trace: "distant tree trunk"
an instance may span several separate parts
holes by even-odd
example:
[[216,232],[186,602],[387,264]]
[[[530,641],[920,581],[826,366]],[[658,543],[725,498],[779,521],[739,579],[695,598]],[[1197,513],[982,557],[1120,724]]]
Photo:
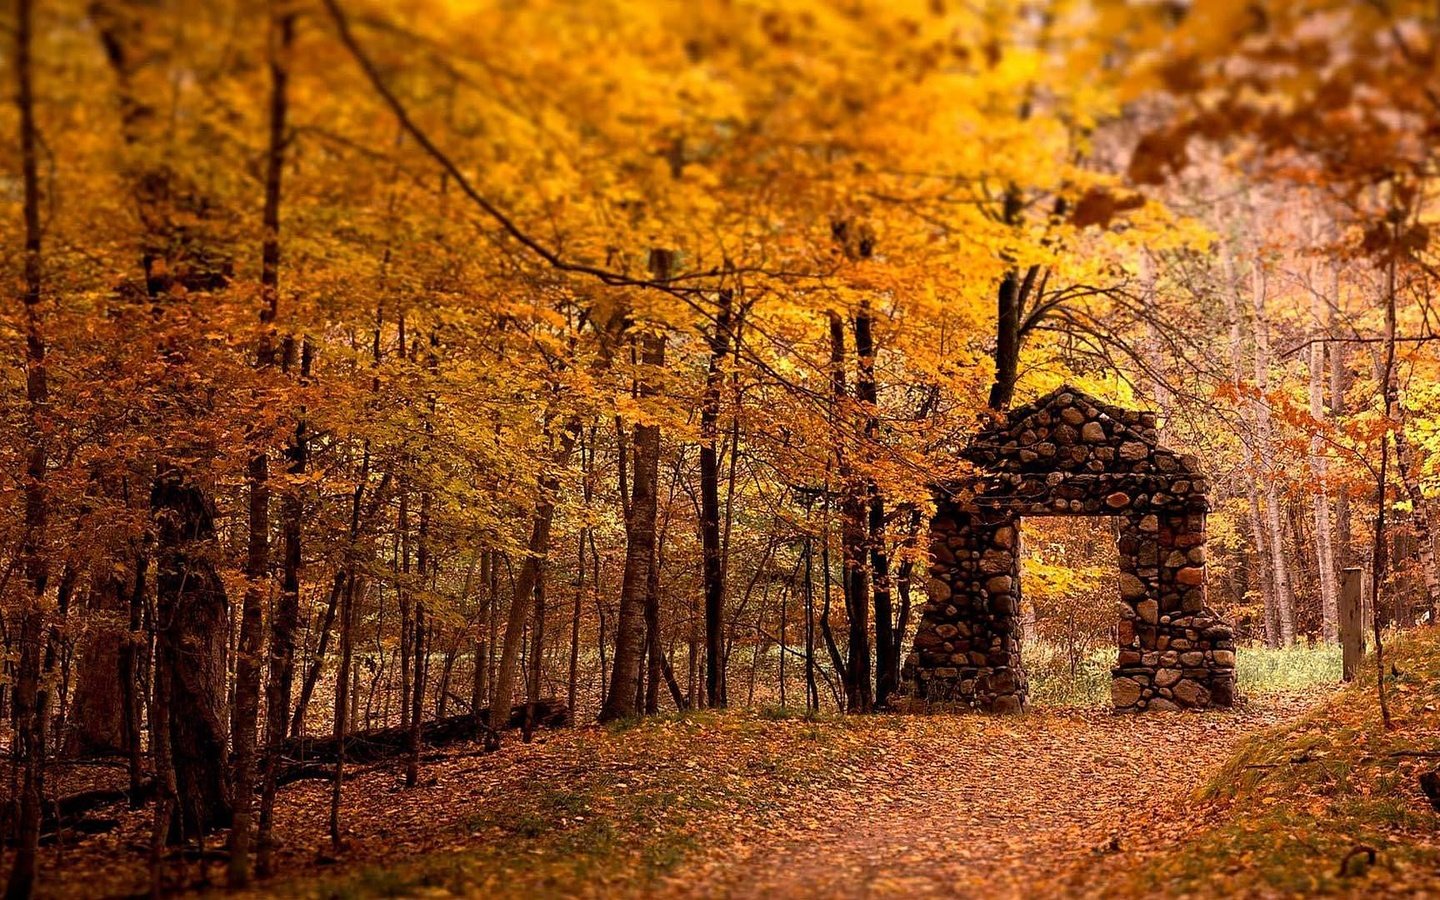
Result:
[[352,568],[347,574],[340,612],[340,660],[337,672],[333,716],[333,733],[338,749],[336,756],[329,811],[329,833],[333,850],[338,851],[342,848],[341,823],[345,756],[344,747],[349,728],[351,677],[353,653],[353,628],[356,602],[360,595],[357,585],[360,576]]
[[[580,431],[580,421],[572,419],[566,424],[551,455],[548,469],[541,477],[539,495],[532,517],[526,556],[515,579],[511,603],[506,619],[500,659],[494,680],[491,701],[491,721],[504,721],[512,704],[516,671],[526,622],[535,601],[534,594],[547,558],[555,505],[555,496],[560,484],[559,473],[567,465]],[[490,746],[497,747],[498,731],[491,731],[487,736]]]
[[[308,707],[322,672],[338,611],[341,606],[349,569],[343,567],[337,570],[333,578],[326,608],[322,615],[314,657],[302,681],[301,688],[290,723],[290,735],[297,738],[302,732]],[[364,490],[362,485],[357,491]]]
[[[302,565],[302,532],[305,503],[298,481],[306,471],[308,460],[307,415],[301,407],[293,435],[285,453],[291,484],[287,486],[282,503],[282,567],[280,591],[271,619],[269,658],[269,676],[266,695],[266,746],[260,803],[256,869],[263,878],[273,873],[273,816],[282,746],[287,733],[295,665],[295,635],[299,619],[300,570]],[[311,345],[308,339],[301,339],[299,373],[302,384],[309,380],[311,363]],[[287,371],[293,351],[293,345],[285,355]]]
[[722,559],[719,484],[718,426],[724,362],[730,351],[733,297],[729,289],[720,291],[714,332],[711,338],[711,352],[701,407],[701,443],[700,450],[701,512],[700,519],[703,556],[704,616],[706,656],[705,673],[705,696],[709,707],[724,707],[726,703],[724,656],[724,618],[725,572]]
[[[1312,498],[1315,533],[1316,557],[1321,599],[1321,636],[1326,643],[1335,643],[1338,639],[1338,587],[1336,583],[1337,570],[1334,564],[1328,481],[1328,465],[1323,453],[1322,439],[1318,433],[1310,441],[1310,463],[1316,482]],[[1325,420],[1323,392],[1325,345],[1317,339],[1309,348],[1309,393],[1311,416],[1319,423]]]
[[[1330,370],[1329,393],[1332,418],[1337,427],[1341,424],[1346,413],[1346,396],[1349,374],[1346,342],[1333,339],[1330,343]],[[1348,492],[1342,487],[1337,492],[1335,504],[1335,524],[1334,541],[1337,567],[1342,570],[1353,564],[1350,503]],[[1333,268],[1333,302],[1329,311],[1329,333],[1333,337],[1340,333],[1339,312],[1339,270],[1338,265]]]
[[[414,787],[418,782],[418,772],[421,742],[421,724],[423,720],[423,708],[428,672],[428,654],[430,649],[426,637],[426,611],[423,599],[417,598],[415,602],[415,617],[413,642],[415,657],[413,682],[414,690],[410,720],[410,731],[405,782],[407,787]],[[427,489],[421,497],[417,561],[418,574],[421,586],[428,584],[431,565],[429,546],[429,532],[431,513],[431,494]],[[426,429],[428,433],[429,424],[427,419]]]
[[[148,641],[143,629],[148,561],[137,548],[131,555],[133,579],[129,593],[129,626],[125,641],[121,644],[119,656],[121,675],[121,695],[125,733],[125,746],[130,789],[129,805],[131,809],[138,809],[141,803],[143,772],[142,700],[139,674],[148,656]],[[157,778],[159,778],[159,763],[157,755]]]
[[[888,548],[886,542],[885,500],[871,476],[866,479],[866,492],[868,496],[868,529],[869,565],[873,580],[873,589],[876,675],[875,680],[875,704],[883,708],[887,706],[899,683],[899,661],[895,646]],[[875,355],[872,314],[869,300],[864,300],[854,322],[857,364],[856,398],[864,406],[866,439],[870,442],[877,440],[879,431],[878,396],[874,367]],[[873,446],[866,455],[874,453]]]
[[[478,716],[481,710],[487,708],[488,694],[487,676],[488,672],[488,656],[487,641],[489,626],[493,619],[493,608],[494,594],[491,588],[491,572],[493,564],[494,551],[487,549],[481,551],[479,585],[482,598],[476,621],[475,639],[473,645],[473,666],[471,686],[471,711]],[[572,701],[570,708],[575,709]]]
[[526,678],[526,704],[521,726],[523,743],[530,743],[536,723],[537,704],[542,690],[546,608],[546,586],[543,571],[536,585],[534,608],[534,618],[531,630],[531,642],[529,660],[529,671]]
[[247,581],[242,603],[239,645],[235,666],[235,702],[232,710],[231,735],[233,754],[234,814],[230,837],[227,882],[232,889],[249,884],[254,792],[256,726],[258,721],[263,617],[263,608],[269,572],[269,499],[267,454],[260,452],[251,456],[248,469],[248,549],[245,573]]
[[646,633],[645,652],[647,657],[644,711],[648,716],[659,713],[659,689],[663,674],[664,652],[662,644],[660,609],[660,565],[658,547],[648,569],[645,602],[645,629]]
[[1440,610],[1440,570],[1437,566],[1434,531],[1431,526],[1430,501],[1425,495],[1419,481],[1422,460],[1418,459],[1404,431],[1407,418],[1403,402],[1399,397],[1397,388],[1396,405],[1391,415],[1396,423],[1392,435],[1395,451],[1395,469],[1412,507],[1411,519],[1416,539],[1416,553],[1419,558],[1419,566],[1426,595],[1426,608],[1433,623]]
[[81,642],[77,655],[79,661],[72,716],[74,727],[65,736],[64,753],[69,756],[107,755],[127,752],[128,738],[124,694],[125,676],[122,649],[131,636],[127,628],[130,588],[128,567],[94,573],[85,606],[92,626]]
[[807,711],[814,713],[819,712],[819,697],[816,676],[815,638],[814,578],[813,539],[808,533],[805,538],[803,553],[805,570],[804,580],[805,602],[805,666],[806,704]]
[[[1260,472],[1255,445],[1257,426],[1254,418],[1255,404],[1246,404],[1251,413],[1249,439],[1241,434],[1241,442],[1246,468],[1243,479],[1247,501],[1247,520],[1255,553],[1256,566],[1251,568],[1251,574],[1256,577],[1260,590],[1265,623],[1265,639],[1269,646],[1277,646],[1279,642],[1274,613],[1276,606],[1268,548],[1269,544],[1263,524],[1258,487]],[[1229,332],[1232,383],[1239,393],[1244,381],[1242,320],[1238,304],[1238,287],[1233,258],[1228,251],[1222,254],[1227,284],[1222,292]]]
[[164,681],[170,716],[169,731],[177,791],[179,828],[172,827],[172,838],[201,838],[207,830],[230,826],[233,817],[232,792],[226,736],[226,637],[228,629],[228,602],[214,561],[220,557],[209,498],[179,467],[166,463],[157,475],[151,499],[157,530],[156,555],[156,683]]
[[567,681],[567,704],[572,713],[576,708],[578,685],[579,647],[582,604],[586,584],[585,580],[586,562],[585,544],[588,536],[588,526],[582,526],[578,537],[577,560],[577,570],[571,618],[569,658]]
[[[643,652],[645,601],[650,572],[656,549],[660,432],[659,424],[637,423],[633,428],[633,472],[630,485],[631,497],[625,523],[627,546],[616,632],[616,644],[609,689],[599,717],[602,722],[633,716],[640,712],[636,702]],[[659,395],[658,377],[665,365],[665,338],[662,334],[648,333],[640,336],[640,363],[645,371],[637,387],[637,397],[642,403]],[[669,278],[673,268],[673,252],[656,248],[651,250],[651,270],[657,281]]]
[[409,581],[410,569],[408,491],[403,482],[399,494],[398,519],[395,541],[395,556],[394,567],[401,574],[397,589],[397,598],[400,611],[400,637],[399,646],[401,683],[400,724],[403,729],[411,725],[412,669],[412,655],[414,651],[414,635],[413,606]]
[[1265,496],[1264,519],[1270,552],[1275,593],[1275,611],[1280,646],[1290,646],[1295,639],[1293,594],[1284,547],[1279,508],[1279,495],[1273,455],[1271,414],[1268,396],[1270,359],[1269,352],[1269,326],[1265,310],[1265,277],[1258,255],[1251,269],[1255,348],[1253,360],[1256,388],[1260,395],[1253,403],[1257,427],[1257,439],[1260,470],[1265,481]]
[[369,447],[362,452],[361,467],[351,499],[351,514],[344,560],[337,569],[332,581],[328,602],[320,627],[315,656],[306,673],[290,724],[291,737],[300,736],[308,706],[321,674],[336,617],[361,552],[360,535],[369,532],[373,521],[387,499],[392,479],[391,471],[387,468],[373,492],[368,506],[362,503],[370,478]]

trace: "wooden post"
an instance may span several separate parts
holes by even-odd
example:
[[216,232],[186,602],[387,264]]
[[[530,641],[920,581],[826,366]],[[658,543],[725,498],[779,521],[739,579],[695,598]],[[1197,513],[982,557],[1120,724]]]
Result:
[[1343,570],[1340,600],[1339,619],[1340,640],[1342,647],[1342,661],[1343,679],[1348,682],[1354,680],[1364,653],[1364,639],[1362,605],[1362,569],[1358,567],[1348,567]]

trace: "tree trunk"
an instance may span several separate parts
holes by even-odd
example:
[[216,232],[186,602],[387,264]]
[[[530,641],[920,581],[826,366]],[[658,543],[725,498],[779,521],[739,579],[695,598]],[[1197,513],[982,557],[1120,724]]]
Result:
[[[633,429],[633,474],[631,480],[631,498],[625,524],[627,546],[616,632],[616,646],[609,689],[600,713],[601,722],[633,716],[640,711],[636,703],[644,645],[645,598],[656,549],[660,432],[659,424],[637,423]],[[657,333],[640,334],[642,375],[637,386],[637,396],[642,405],[659,395],[658,378],[664,367],[665,337]],[[657,280],[669,278],[673,268],[673,252],[652,248],[650,261],[652,273]]]
[[262,612],[269,572],[269,499],[267,454],[262,452],[252,455],[248,469],[248,549],[245,573],[247,582],[242,604],[239,645],[235,667],[235,697],[231,725],[233,757],[234,815],[230,838],[227,883],[232,888],[241,888],[249,883],[252,818],[254,805],[255,745],[258,719],[262,644]]
[[[886,539],[885,500],[872,477],[867,477],[865,489],[868,496],[868,532],[869,563],[873,584],[875,648],[875,704],[882,708],[887,706],[899,682],[899,660],[895,645],[888,549]],[[864,405],[866,438],[869,445],[879,438],[878,395],[874,369],[875,353],[871,308],[868,299],[862,303],[854,322],[857,365],[856,397]],[[872,445],[866,455],[875,453]]]
[[[578,437],[580,426],[578,420],[570,420],[560,435],[558,445],[552,454],[548,469],[541,477],[539,496],[532,517],[527,553],[516,578],[510,606],[506,619],[500,659],[494,679],[491,703],[491,721],[502,721],[512,704],[516,669],[526,622],[534,603],[534,593],[547,557],[555,505],[555,496],[560,484],[559,473],[568,462]],[[496,733],[492,731],[487,736],[491,747],[498,747]]]
[[[1332,419],[1337,427],[1341,425],[1346,412],[1346,393],[1348,388],[1349,372],[1346,345],[1344,341],[1334,340],[1330,343],[1330,375],[1329,390]],[[1353,564],[1350,503],[1348,492],[1342,487],[1337,492],[1335,507],[1335,526],[1334,541],[1337,567],[1342,570]],[[1335,298],[1329,312],[1329,333],[1333,338],[1340,333],[1339,316],[1339,266],[1334,269],[1332,294]]]
[[340,612],[340,659],[336,681],[332,731],[337,747],[329,812],[329,832],[332,849],[338,853],[342,846],[340,809],[343,797],[345,754],[344,750],[349,726],[351,675],[353,652],[353,626],[356,601],[361,594],[357,586],[360,577],[353,569],[347,574]]
[[129,572],[127,567],[94,573],[86,604],[90,626],[77,651],[78,665],[72,715],[74,726],[64,738],[64,754],[74,757],[99,756],[125,753],[128,747],[127,720],[123,695],[126,678],[123,657],[124,644],[131,639],[127,629],[130,595]]
[[[843,558],[842,587],[848,619],[848,641],[843,679],[846,690],[846,706],[848,712],[869,712],[873,706],[869,633],[869,584],[866,553],[866,503],[836,432],[835,436],[841,495],[841,539]],[[838,314],[830,312],[832,399],[837,417],[847,400],[844,371],[844,323]]]
[[[1338,587],[1336,583],[1337,570],[1334,563],[1331,527],[1327,461],[1323,455],[1322,439],[1318,433],[1311,439],[1309,451],[1311,468],[1317,482],[1312,497],[1312,508],[1314,520],[1316,557],[1321,604],[1321,637],[1327,644],[1338,641]],[[1318,341],[1311,344],[1309,354],[1309,395],[1311,416],[1320,424],[1325,418],[1323,395],[1325,345]]]
[[700,520],[703,556],[705,659],[705,701],[712,707],[724,707],[726,703],[724,656],[724,616],[725,576],[721,547],[721,517],[718,493],[719,481],[718,427],[724,362],[730,351],[733,295],[729,290],[721,290],[719,296],[715,327],[711,340],[711,353],[701,408],[701,441],[699,461],[701,488],[701,511]]
[[19,553],[27,582],[18,638],[20,655],[14,693],[14,734],[12,747],[23,769],[16,834],[17,848],[6,890],[6,898],[29,898],[34,892],[44,789],[44,767],[47,751],[49,691],[40,665],[45,631],[44,597],[48,583],[50,560],[46,542],[50,503],[46,491],[48,452],[44,420],[49,403],[44,333],[41,326],[40,305],[42,299],[40,193],[38,170],[38,136],[35,122],[32,60],[33,8],[31,0],[15,0],[15,60],[23,190],[24,247],[22,302],[26,333],[25,363],[27,455],[24,494],[24,532]]
[[1260,260],[1257,256],[1251,270],[1253,322],[1255,348],[1253,360],[1256,389],[1259,396],[1253,403],[1257,429],[1256,438],[1260,472],[1265,482],[1264,522],[1267,533],[1273,576],[1276,619],[1280,646],[1290,646],[1295,639],[1293,595],[1280,522],[1278,482],[1275,471],[1271,416],[1268,396],[1269,384],[1269,326],[1265,310],[1265,280]]
[[[257,870],[262,877],[273,873],[273,815],[277,788],[276,777],[281,758],[281,747],[287,733],[295,665],[295,634],[298,624],[304,497],[297,483],[306,471],[308,460],[307,416],[301,407],[290,446],[286,449],[287,471],[292,483],[287,486],[282,503],[281,517],[283,555],[280,591],[271,619],[268,679],[266,697],[266,744],[257,840]],[[301,339],[300,377],[302,385],[309,379],[312,347],[308,339]]]
[[180,468],[167,463],[156,476],[151,502],[156,525],[156,683],[164,682],[170,716],[169,729],[177,795],[179,827],[171,826],[171,837],[199,839],[208,830],[230,826],[233,813],[231,784],[225,728],[227,599],[214,562],[220,555],[209,498]]

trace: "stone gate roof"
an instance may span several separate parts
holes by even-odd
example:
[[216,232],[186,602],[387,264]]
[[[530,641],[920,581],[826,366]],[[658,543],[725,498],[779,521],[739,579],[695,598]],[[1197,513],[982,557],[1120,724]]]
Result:
[[977,467],[976,477],[941,488],[967,505],[1007,508],[1022,514],[1105,514],[1148,508],[1204,512],[1206,484],[1193,458],[1159,445],[1154,412],[1127,409],[1099,400],[1070,385],[1064,385],[1030,403],[1011,410],[1003,421],[976,434],[962,454]]

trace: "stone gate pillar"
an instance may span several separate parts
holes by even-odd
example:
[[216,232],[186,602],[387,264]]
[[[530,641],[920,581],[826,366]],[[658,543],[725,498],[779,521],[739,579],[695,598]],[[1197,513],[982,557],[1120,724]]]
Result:
[[1168,710],[1232,705],[1234,690],[1234,648],[1232,630],[1209,610],[1205,594],[1205,514],[1199,511],[1132,513],[1124,517],[1119,540],[1120,595],[1119,655],[1113,671],[1112,698],[1117,711]]
[[964,512],[942,503],[932,523],[930,577],[927,589],[928,595],[911,654],[907,657],[902,678],[919,700],[953,704],[988,712],[1020,712],[1026,705],[1027,685],[1020,657],[1018,612],[1020,603],[1018,518],[1005,512]]

